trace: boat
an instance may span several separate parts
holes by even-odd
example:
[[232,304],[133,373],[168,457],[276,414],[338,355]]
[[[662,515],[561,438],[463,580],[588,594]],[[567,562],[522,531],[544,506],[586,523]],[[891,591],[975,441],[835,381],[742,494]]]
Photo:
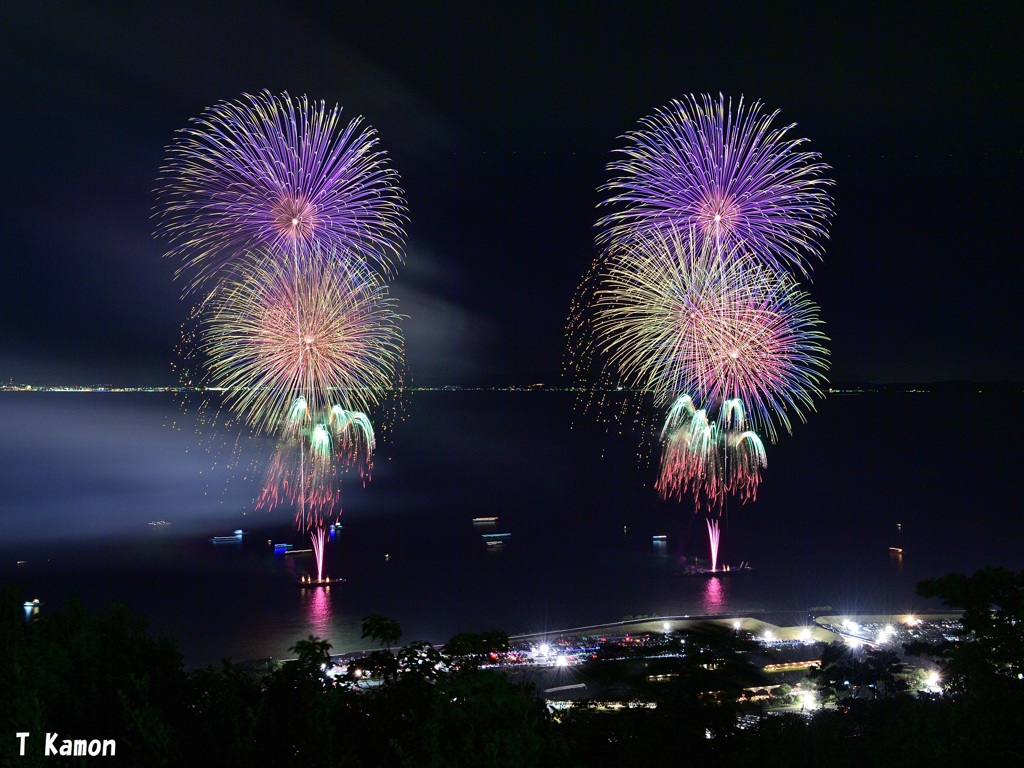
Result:
[[722,565],[715,569],[712,569],[701,566],[691,565],[686,566],[682,571],[678,572],[685,576],[720,576],[741,571],[747,571],[752,570],[752,566],[747,561],[742,561],[738,566]]
[[42,604],[40,600],[37,598],[30,601],[25,601],[23,604],[25,616],[26,620],[31,620],[38,617]]
[[476,517],[472,519],[472,524],[492,524],[497,522],[499,518],[496,516],[487,516],[483,517]]
[[215,544],[240,543],[245,532],[240,529],[236,529],[232,535],[228,536],[216,536],[211,538],[210,541]]
[[154,527],[161,527],[170,525],[169,521],[162,520],[157,521],[150,521],[147,525]]
[[304,576],[300,578],[298,583],[300,587],[330,586],[332,584],[340,584],[346,581],[344,578],[335,578],[327,577],[320,579],[315,579],[311,576],[308,577]]
[[274,543],[273,546],[275,553],[285,552],[293,549],[294,545],[290,543]]
[[508,538],[512,535],[506,531],[502,533],[494,533],[482,534],[481,537],[486,540],[491,540]]

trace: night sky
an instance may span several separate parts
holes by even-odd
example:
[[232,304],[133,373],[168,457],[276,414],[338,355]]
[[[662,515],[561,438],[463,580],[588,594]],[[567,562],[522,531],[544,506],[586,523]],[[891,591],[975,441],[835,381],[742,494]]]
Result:
[[557,382],[564,355],[566,318],[573,292],[594,256],[594,224],[607,162],[639,119],[687,92],[760,99],[831,165],[837,216],[811,287],[831,337],[832,381],[1024,380],[1020,316],[1024,230],[1024,11],[1012,4],[864,4],[693,3],[547,4],[255,3],[6,3],[1,11],[3,256],[0,262],[0,380],[31,383],[174,384],[175,341],[188,310],[162,242],[153,239],[156,173],[174,134],[207,106],[264,88],[338,103],[375,127],[403,182],[409,209],[407,260],[396,282],[414,385]]

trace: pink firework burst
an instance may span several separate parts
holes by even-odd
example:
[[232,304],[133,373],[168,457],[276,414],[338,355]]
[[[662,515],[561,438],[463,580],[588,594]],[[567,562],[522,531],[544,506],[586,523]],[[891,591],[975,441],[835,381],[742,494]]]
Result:
[[284,430],[285,434],[267,471],[263,488],[257,502],[257,508],[269,510],[281,506],[295,507],[297,527],[304,530],[335,520],[341,511],[341,484],[344,473],[354,469],[364,483],[369,479],[375,442],[374,432],[369,419],[364,413],[347,411],[339,406],[334,406],[325,412],[310,417],[305,399],[297,398],[289,410],[289,421]]
[[709,420],[705,411],[696,408],[689,395],[682,395],[674,402],[668,413],[661,435],[662,452],[656,489],[663,498],[679,498],[688,494],[692,496],[696,507],[714,510],[721,507],[728,494],[738,495],[743,502],[754,500],[766,459],[763,443],[753,431],[747,430],[743,404],[736,399],[724,402],[716,420]]
[[256,509],[267,510],[283,507],[289,507],[295,510],[296,524],[300,531],[310,530],[327,522],[336,520],[341,511],[341,473],[333,457],[328,458],[312,456],[298,439],[284,440],[279,446],[267,470],[264,483],[256,504]]
[[[272,432],[291,423],[303,426],[316,414],[325,413],[333,402],[349,412],[367,412],[390,393],[400,376],[403,342],[393,302],[381,280],[363,263],[328,258],[324,253],[301,257],[294,265],[287,260],[253,257],[233,266],[230,278],[214,290],[201,315],[200,348],[208,358],[207,384],[224,389],[226,403],[259,431]],[[301,401],[304,418],[296,421],[292,412]]]
[[727,251],[691,233],[687,236],[651,236],[608,251],[599,267],[591,320],[595,354],[604,358],[612,379],[627,387],[651,391],[659,404],[669,403],[682,391],[712,410],[728,399],[740,399],[748,406],[755,429],[775,440],[777,425],[791,432],[790,414],[802,419],[820,393],[828,360],[817,307],[791,277],[762,266],[739,245]]

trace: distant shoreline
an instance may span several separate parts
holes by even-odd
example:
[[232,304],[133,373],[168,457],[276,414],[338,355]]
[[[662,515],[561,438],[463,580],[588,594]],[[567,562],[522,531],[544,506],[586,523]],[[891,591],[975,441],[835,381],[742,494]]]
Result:
[[[805,625],[787,626],[778,625],[755,617],[759,615],[792,614],[800,611],[766,611],[760,614],[737,613],[671,616],[616,621],[557,630],[509,635],[509,643],[521,643],[535,640],[547,642],[555,638],[570,638],[607,635],[662,634],[688,629],[694,626],[707,623],[721,624],[749,634],[762,635],[769,631],[776,641],[805,641],[829,643],[842,638],[840,634],[824,628],[818,621],[823,619],[825,624],[838,625],[844,620],[855,620],[859,623],[903,623],[908,614],[857,613],[840,615],[823,613],[815,615],[813,622]],[[961,612],[926,610],[915,614],[915,618],[926,620],[958,619],[963,616]],[[371,648],[332,654],[333,659],[359,658],[380,649]],[[268,659],[255,659],[239,663],[244,666],[265,664]],[[280,659],[284,662],[292,659]]]

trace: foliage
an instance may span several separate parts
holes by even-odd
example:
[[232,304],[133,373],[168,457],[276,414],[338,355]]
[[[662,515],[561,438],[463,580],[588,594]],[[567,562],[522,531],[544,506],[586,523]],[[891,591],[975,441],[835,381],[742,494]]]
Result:
[[948,692],[957,696],[971,694],[1022,695],[1024,667],[1024,572],[1015,573],[999,568],[983,568],[973,575],[953,574],[919,583],[917,591],[922,596],[940,598],[946,606],[963,608],[963,630],[960,638],[933,646],[914,644],[907,650],[931,656],[943,664],[943,683]]
[[506,633],[495,630],[485,633],[475,633],[465,632],[457,634],[444,644],[444,650],[447,655],[457,659],[463,664],[479,665],[484,659],[490,656],[505,653],[509,650],[509,639]]
[[816,685],[823,701],[835,701],[848,696],[878,698],[889,697],[909,689],[905,667],[894,650],[883,648],[853,648],[838,640],[823,648],[821,662],[818,667],[811,670],[808,676]]
[[[14,590],[6,590],[0,600],[0,685],[0,723],[11,724],[6,738],[0,740],[0,764],[8,764],[17,753],[17,742],[8,735],[25,730],[39,740],[45,732],[57,732],[71,737],[112,739],[153,766],[172,761],[175,749],[174,733],[183,713],[173,705],[182,698],[188,684],[175,643],[166,639],[154,640],[146,634],[145,622],[118,603],[99,616],[90,615],[78,602],[71,602],[63,609],[26,623],[21,607],[22,599]],[[34,744],[42,754],[41,740]]]
[[372,639],[387,650],[400,639],[402,632],[399,624],[393,620],[389,619],[378,614],[370,614],[362,619],[362,631],[361,638],[366,639]]
[[311,634],[308,639],[298,641],[289,650],[298,655],[294,663],[298,664],[305,672],[315,675],[322,671],[331,662],[330,653],[331,644]]
[[[971,637],[938,650],[953,670],[963,670],[962,694],[930,697],[896,696],[902,676],[894,653],[826,646],[816,684],[844,699],[842,707],[822,709],[810,716],[747,714],[740,729],[740,691],[767,684],[751,661],[755,644],[718,625],[699,626],[677,635],[659,658],[605,649],[599,660],[573,669],[597,691],[630,691],[637,706],[616,709],[580,704],[554,718],[532,688],[478,662],[509,647],[503,633],[459,633],[442,650],[420,640],[392,650],[402,631],[396,621],[369,615],[363,630],[383,648],[351,667],[348,678],[333,680],[323,672],[331,644],[313,635],[293,645],[296,660],[255,670],[230,665],[186,672],[172,641],[150,639],[141,620],[119,605],[95,617],[76,604],[26,623],[18,595],[8,591],[0,602],[0,651],[9,662],[0,666],[0,720],[10,731],[58,732],[72,738],[114,738],[124,765],[218,765],[227,768],[350,766],[583,766],[594,768],[685,759],[691,763],[765,767],[803,765],[858,766],[884,764],[955,766],[978,763],[1020,764],[1024,748],[1024,702],[1018,681],[1005,671],[1014,668],[1012,621],[1017,576],[992,569],[972,577],[948,577],[921,586],[949,599],[970,597],[965,623]],[[0,765],[40,765],[41,755],[17,757],[17,739],[0,739]],[[970,645],[994,650],[985,664],[962,650]],[[387,674],[375,671],[369,683],[352,672],[387,663]],[[784,684],[772,699],[786,696]]]

